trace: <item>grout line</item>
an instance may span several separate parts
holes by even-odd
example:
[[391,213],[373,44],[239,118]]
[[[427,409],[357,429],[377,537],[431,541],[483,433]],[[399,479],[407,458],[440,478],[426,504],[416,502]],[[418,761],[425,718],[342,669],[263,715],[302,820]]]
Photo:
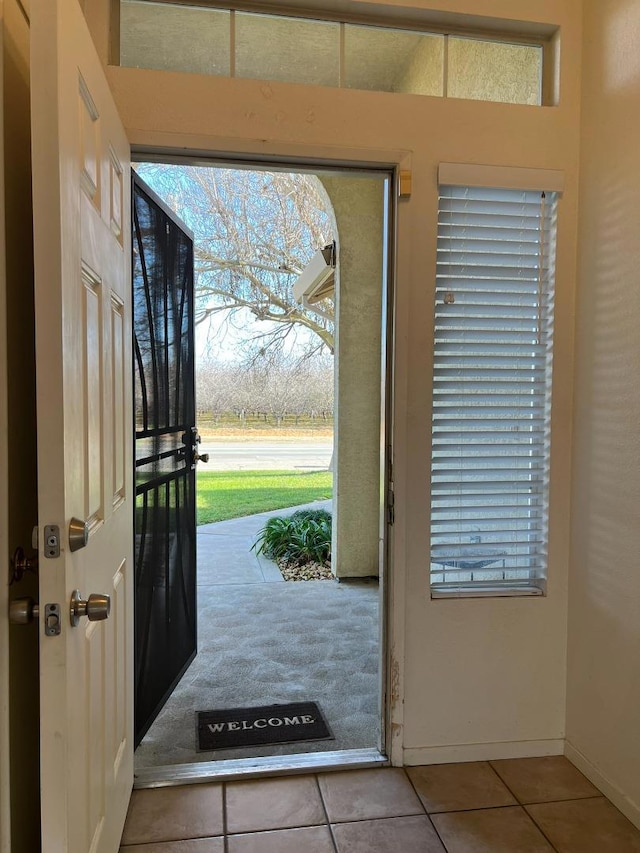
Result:
[[402,814],[386,815],[375,817],[350,818],[346,820],[336,820],[332,825],[336,826],[348,824],[367,823],[374,821],[379,821],[400,820],[410,818],[427,816],[426,817],[430,818],[430,815],[426,813],[419,813]]
[[521,802],[520,798],[516,796],[515,792],[513,791],[497,771],[490,760],[486,762],[496,775],[499,780],[514,798],[529,819],[542,835],[555,853],[559,853],[557,849],[545,832],[538,824],[525,808],[525,804]]
[[522,806],[523,804],[520,799],[516,794],[509,786],[501,776],[495,768],[490,760],[485,762],[490,768],[494,773],[498,779],[501,783],[513,797],[516,801],[516,803]]
[[496,774],[502,783],[517,801],[521,806],[534,805],[542,805],[548,803],[556,803],[592,799],[607,798],[595,785],[593,786],[599,793],[594,795],[592,794],[585,796],[573,796],[559,799],[526,801],[520,799],[500,775],[489,760],[486,762]]
[[223,847],[224,853],[228,853],[228,831],[227,808],[227,783],[223,782],[222,785],[222,801],[223,823]]
[[326,805],[319,782],[319,774],[315,773],[314,776],[318,790],[323,810],[326,820],[326,824],[329,830],[331,840],[335,853],[338,853],[337,843],[334,834],[333,827],[330,821]]
[[523,807],[538,805],[560,804],[572,802],[580,802],[590,800],[604,799],[610,802],[604,794],[592,795],[581,797],[572,797],[561,799],[534,801],[522,803]]
[[266,834],[291,832],[302,829],[313,829],[326,826],[326,823],[310,823],[312,824],[307,824],[292,826],[273,827],[266,829],[262,829],[240,830],[242,831],[227,834],[228,838],[240,836],[262,836]]
[[524,806],[520,806],[524,812],[524,813],[545,839],[555,853],[559,853],[558,848],[554,845],[549,837],[545,831],[535,820],[532,815],[528,812]]
[[440,834],[438,829],[427,810],[419,794],[415,785],[407,772],[404,766],[403,769],[405,776],[409,782],[417,796],[427,818],[442,846],[446,852],[448,849],[444,840]]
[[403,772],[405,777],[411,786],[414,791],[423,810],[425,814],[429,817],[429,813],[424,803],[421,798],[417,789],[411,778],[407,772],[406,767],[402,767]]
[[494,811],[502,809],[517,808],[525,808],[522,804],[516,802],[516,803],[488,806],[480,806],[465,808],[457,808],[440,811],[428,812],[429,815],[451,814],[471,812],[474,811]]

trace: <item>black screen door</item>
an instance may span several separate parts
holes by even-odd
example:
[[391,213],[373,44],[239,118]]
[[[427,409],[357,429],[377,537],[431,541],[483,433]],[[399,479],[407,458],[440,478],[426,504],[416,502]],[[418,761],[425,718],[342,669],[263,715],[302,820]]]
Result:
[[135,682],[135,742],[137,746],[196,654],[196,598],[195,473],[196,451],[194,361],[193,241],[191,233],[146,184],[134,173],[132,179],[132,259],[135,401]]

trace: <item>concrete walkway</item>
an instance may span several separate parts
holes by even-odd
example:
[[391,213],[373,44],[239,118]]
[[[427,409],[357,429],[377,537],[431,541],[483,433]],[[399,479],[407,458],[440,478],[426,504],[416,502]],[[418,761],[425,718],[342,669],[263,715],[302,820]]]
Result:
[[331,512],[332,500],[324,500],[302,505],[199,526],[197,532],[198,574],[198,586],[211,584],[276,582],[284,580],[276,563],[257,554],[253,546],[257,539],[259,532],[264,526],[269,518],[276,516],[287,516],[299,509],[325,509]]
[[[276,564],[251,550],[260,529],[271,516],[290,514],[300,506],[198,527],[198,654],[136,752],[136,768],[223,759],[378,746],[380,679],[378,657],[379,641],[378,586],[376,580],[285,582]],[[196,752],[195,711],[288,702],[317,700],[336,739],[209,752]],[[331,500],[304,506],[331,509]]]

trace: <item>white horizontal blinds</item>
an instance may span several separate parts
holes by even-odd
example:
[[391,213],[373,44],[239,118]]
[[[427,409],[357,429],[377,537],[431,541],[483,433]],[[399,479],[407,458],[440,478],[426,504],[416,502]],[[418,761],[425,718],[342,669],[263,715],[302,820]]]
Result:
[[534,585],[546,576],[550,410],[554,281],[556,194],[503,188],[440,186],[439,204],[434,359],[431,493],[431,579],[433,588],[516,586]]

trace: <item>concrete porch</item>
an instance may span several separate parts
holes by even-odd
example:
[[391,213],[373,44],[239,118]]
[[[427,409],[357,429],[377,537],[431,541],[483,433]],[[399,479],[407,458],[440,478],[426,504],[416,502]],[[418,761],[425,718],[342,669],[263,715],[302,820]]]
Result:
[[[258,532],[270,516],[291,514],[296,507],[198,527],[198,654],[135,753],[136,769],[173,764],[342,749],[377,747],[379,735],[379,637],[378,582],[374,579],[285,582],[276,564],[251,550]],[[318,701],[336,739],[207,752],[196,752],[195,712],[213,709],[296,701]],[[330,508],[331,500],[304,506]]]

